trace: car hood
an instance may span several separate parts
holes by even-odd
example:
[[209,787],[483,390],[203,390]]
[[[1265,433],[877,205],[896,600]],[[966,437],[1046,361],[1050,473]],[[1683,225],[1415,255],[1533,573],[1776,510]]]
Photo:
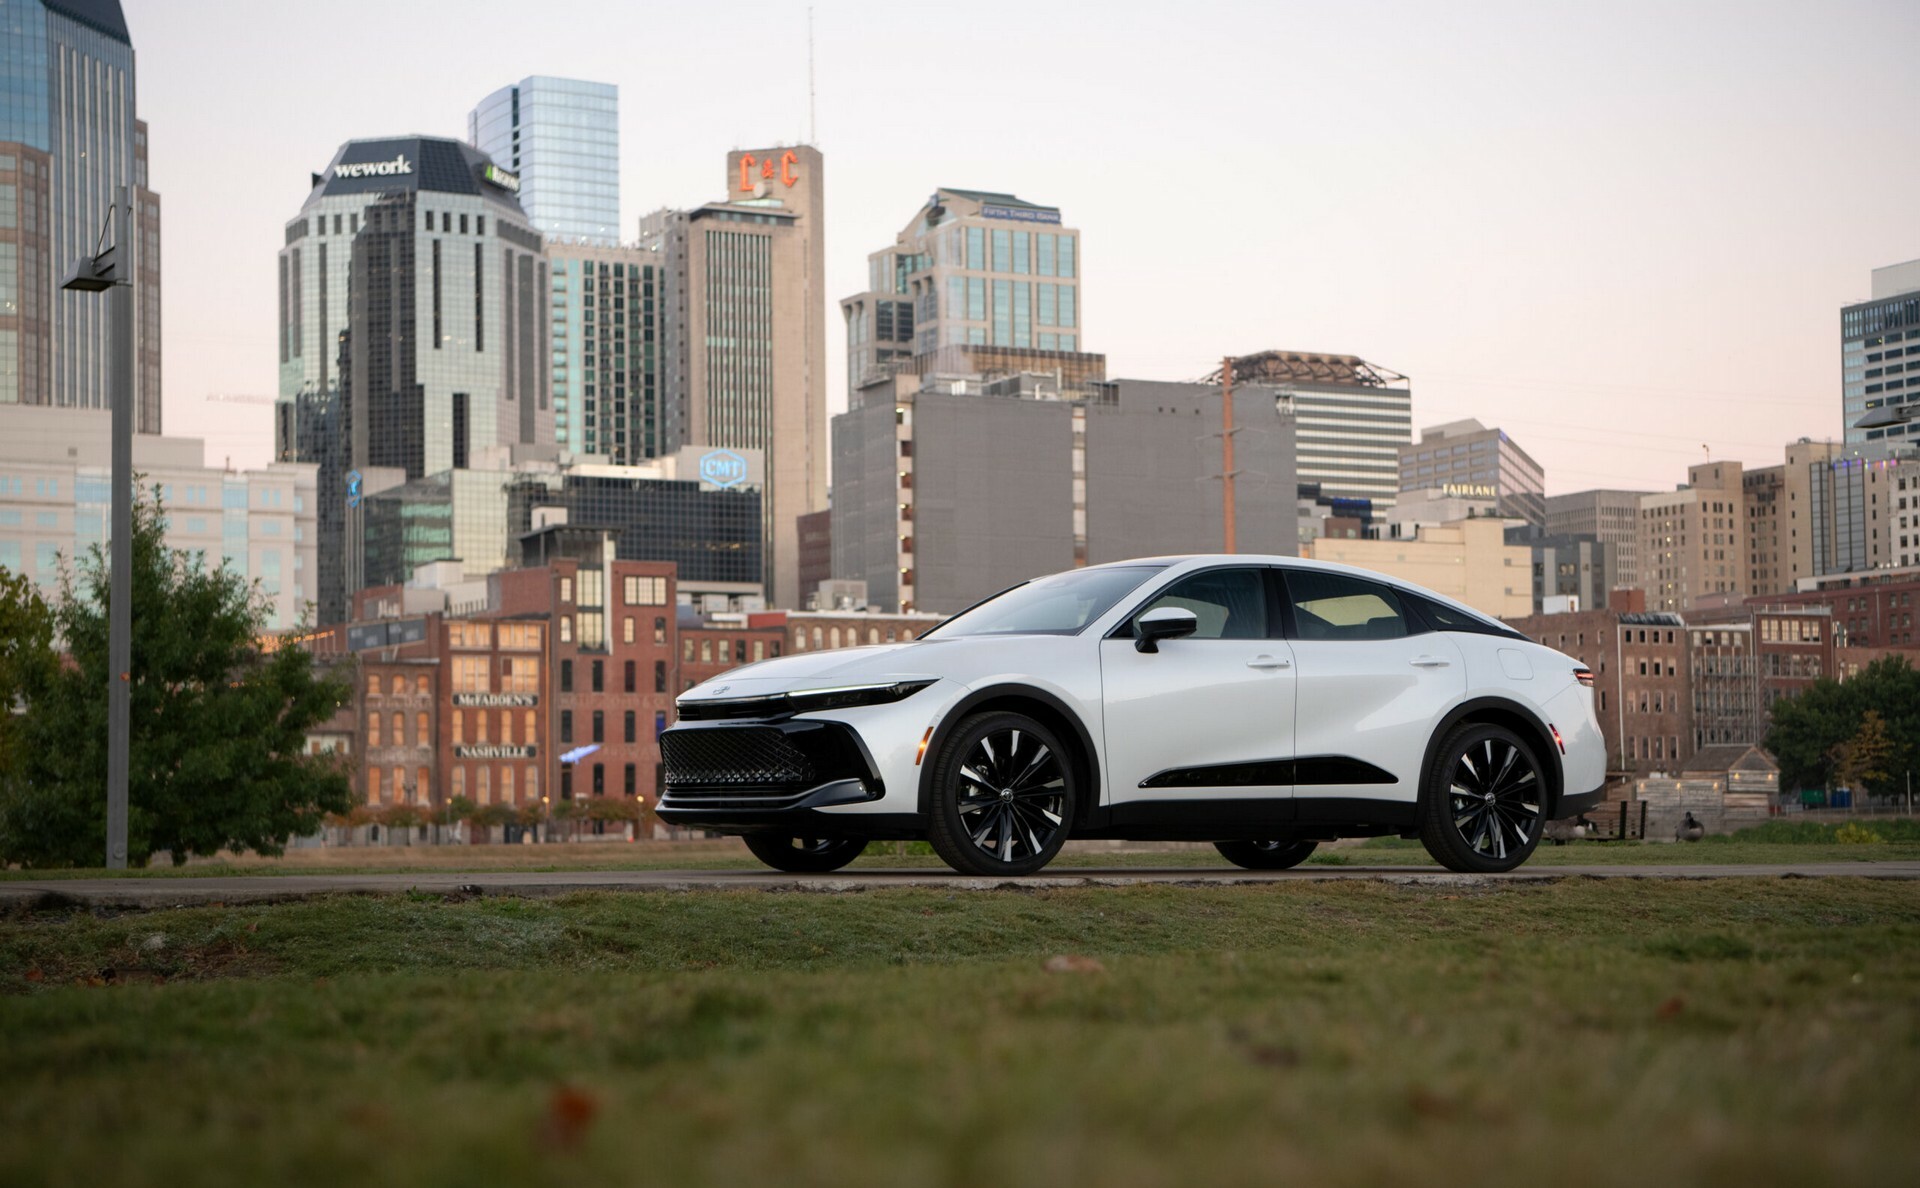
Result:
[[966,682],[980,676],[1026,667],[1032,663],[1036,650],[1046,652],[1067,642],[1060,636],[978,636],[908,641],[903,643],[791,654],[732,669],[680,695],[680,704],[709,699],[761,696],[806,689],[818,689],[915,679],[946,678]]

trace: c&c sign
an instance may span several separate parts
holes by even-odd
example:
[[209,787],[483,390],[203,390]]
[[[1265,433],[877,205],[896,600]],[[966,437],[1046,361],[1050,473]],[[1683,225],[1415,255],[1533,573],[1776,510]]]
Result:
[[739,193],[753,193],[756,187],[755,168],[759,169],[758,178],[770,181],[776,178],[786,187],[793,187],[798,182],[797,165],[797,155],[791,150],[785,152],[777,159],[770,155],[763,159],[757,159],[751,154],[744,154],[740,160]]

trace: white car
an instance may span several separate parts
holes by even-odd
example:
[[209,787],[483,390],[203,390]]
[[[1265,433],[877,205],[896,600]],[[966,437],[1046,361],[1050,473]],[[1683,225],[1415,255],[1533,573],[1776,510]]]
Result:
[[795,654],[732,670],[680,696],[678,724],[661,736],[666,785],[658,816],[671,823],[742,835],[756,857],[783,871],[831,871],[851,862],[871,839],[925,838],[955,870],[978,875],[1025,875],[1046,866],[1069,837],[1212,841],[1229,861],[1255,870],[1294,867],[1326,839],[1385,835],[1418,836],[1439,864],[1468,873],[1512,870],[1533,852],[1544,824],[1597,806],[1606,760],[1587,668],[1492,619],[1430,592],[1358,569],[1281,557],[1193,556],[1105,564],[1035,579],[989,598],[906,644]]

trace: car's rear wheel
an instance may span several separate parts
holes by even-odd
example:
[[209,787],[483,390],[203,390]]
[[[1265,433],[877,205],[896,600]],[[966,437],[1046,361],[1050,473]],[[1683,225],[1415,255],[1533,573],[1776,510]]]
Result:
[[1448,735],[1437,752],[1420,814],[1420,837],[1431,856],[1447,869],[1467,873],[1499,873],[1517,868],[1535,851],[1545,822],[1547,786],[1543,770],[1531,747],[1515,733],[1498,725],[1479,723],[1461,726]]
[[822,873],[841,869],[861,854],[867,845],[867,840],[856,838],[806,838],[750,833],[743,838],[749,851],[762,862],[778,870],[797,873]]
[[1065,843],[1076,806],[1077,788],[1072,762],[1055,735],[1035,719],[1013,712],[988,712],[963,720],[942,746],[935,762],[928,837],[936,853],[956,870],[967,874],[1017,876],[1033,873],[1046,865]]
[[1214,843],[1219,853],[1233,864],[1251,870],[1282,870],[1297,866],[1313,853],[1317,845],[1316,841],[1223,841]]

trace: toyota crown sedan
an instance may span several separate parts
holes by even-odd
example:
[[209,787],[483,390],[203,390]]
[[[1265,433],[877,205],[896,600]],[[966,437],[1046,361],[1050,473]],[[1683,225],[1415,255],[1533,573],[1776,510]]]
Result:
[[757,858],[780,870],[822,872],[845,866],[873,839],[926,839],[953,869],[974,875],[1023,876],[1042,869],[1070,838],[1211,841],[1228,860],[1253,870],[1294,867],[1325,840],[1386,835],[1418,837],[1439,864],[1462,873],[1511,871],[1534,851],[1545,823],[1596,807],[1604,780],[1605,750],[1594,712],[1591,673],[1579,663],[1443,596],[1363,570],[1290,558],[1234,555],[1157,558],[1095,566],[1034,579],[988,598],[908,643],[789,655],[729,671],[678,698],[679,723],[660,737],[666,780],[658,816],[677,825],[741,835]]

